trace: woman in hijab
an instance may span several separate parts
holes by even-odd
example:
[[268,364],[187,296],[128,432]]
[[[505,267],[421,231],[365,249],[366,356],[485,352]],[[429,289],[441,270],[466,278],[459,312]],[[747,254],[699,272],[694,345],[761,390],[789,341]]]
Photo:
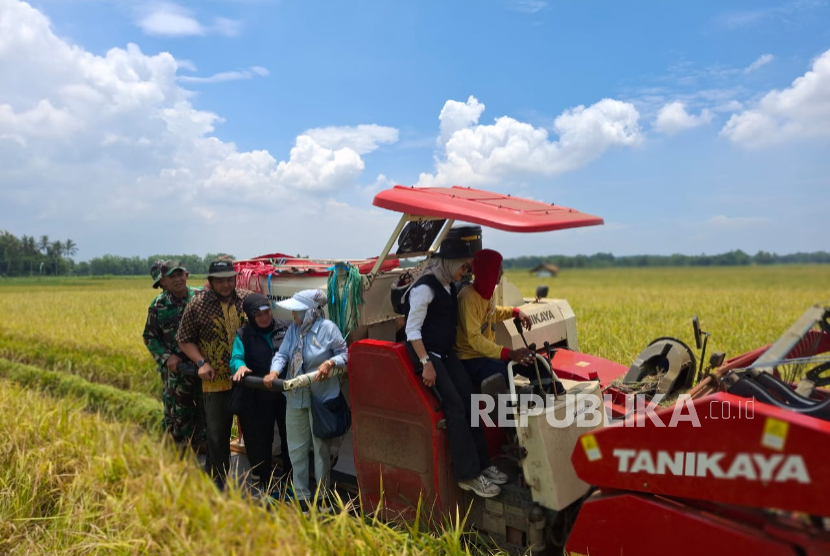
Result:
[[458,322],[455,351],[477,387],[489,376],[500,374],[507,380],[507,362],[512,361],[518,364],[513,371],[530,377],[530,367],[523,367],[531,364],[533,360],[533,353],[527,348],[512,350],[495,343],[495,327],[496,322],[519,317],[525,329],[530,330],[532,323],[531,319],[517,308],[496,306],[492,296],[502,276],[502,255],[496,251],[488,249],[481,249],[476,252],[473,259],[474,280],[471,287],[464,288],[459,295]]
[[442,399],[444,415],[446,421],[450,456],[459,486],[482,497],[490,498],[500,494],[499,484],[506,484],[508,477],[491,464],[483,427],[471,427],[471,399],[473,388],[469,375],[453,351],[457,321],[457,292],[455,284],[470,268],[469,259],[452,259],[435,256],[407,294],[410,306],[406,323],[407,346],[416,368],[420,370],[424,386],[436,388]]
[[[280,455],[283,461],[283,470],[286,475],[292,471],[288,448],[286,428],[286,399],[278,393],[259,390],[248,391],[245,407],[238,413],[248,459],[254,474],[258,476],[260,485],[264,492],[270,492],[273,472],[272,459],[272,449],[275,421],[279,429],[281,448]],[[240,383],[247,374],[258,377],[264,377],[269,374],[272,359],[283,340],[290,321],[275,321],[269,301],[262,294],[254,293],[243,300],[243,310],[247,317],[247,325],[240,329],[235,337],[230,364],[233,381]],[[234,388],[242,388],[241,383]]]
[[273,359],[270,373],[263,381],[268,388],[279,375],[284,379],[294,378],[302,374],[318,371],[316,381],[308,388],[301,388],[284,393],[287,399],[286,420],[289,452],[293,466],[293,478],[294,492],[305,511],[312,498],[312,493],[309,487],[308,454],[313,445],[315,477],[319,487],[328,487],[328,476],[331,456],[330,441],[312,436],[311,395],[323,402],[336,398],[340,395],[340,379],[325,380],[333,367],[346,365],[347,361],[347,345],[338,327],[324,316],[324,309],[328,298],[323,290],[306,290],[296,293],[293,298],[276,303],[292,312],[294,322],[288,329],[285,339]]

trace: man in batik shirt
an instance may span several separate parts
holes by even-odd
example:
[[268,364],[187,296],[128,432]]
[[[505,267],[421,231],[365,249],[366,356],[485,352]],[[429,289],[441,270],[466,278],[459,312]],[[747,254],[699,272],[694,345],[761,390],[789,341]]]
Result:
[[243,301],[252,291],[236,288],[236,275],[232,260],[225,256],[211,262],[207,276],[210,287],[187,306],[176,337],[180,350],[196,364],[202,383],[206,421],[208,447],[211,471],[218,486],[223,489],[226,474],[230,463],[230,438],[232,419],[228,406],[231,388],[230,361],[234,339],[239,328],[245,324]]

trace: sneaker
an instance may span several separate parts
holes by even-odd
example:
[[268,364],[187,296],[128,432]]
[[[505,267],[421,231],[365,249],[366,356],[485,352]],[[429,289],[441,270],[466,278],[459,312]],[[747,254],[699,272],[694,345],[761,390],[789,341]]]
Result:
[[458,482],[459,487],[463,490],[468,491],[472,491],[477,495],[484,498],[491,498],[497,496],[500,492],[500,487],[494,484],[483,474],[475,478],[465,481]]
[[317,509],[318,513],[322,515],[326,515],[331,514],[335,512],[335,508],[331,504],[326,501],[320,500],[317,505]]
[[492,465],[485,470],[481,473],[490,480],[493,484],[499,485],[503,485],[507,483],[509,479],[508,475],[499,470],[496,466]]

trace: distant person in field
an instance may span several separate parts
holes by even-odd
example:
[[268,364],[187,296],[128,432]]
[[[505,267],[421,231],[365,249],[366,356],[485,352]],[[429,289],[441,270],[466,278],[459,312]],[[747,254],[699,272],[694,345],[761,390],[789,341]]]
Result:
[[206,451],[205,440],[204,412],[200,380],[177,373],[177,364],[191,362],[179,349],[176,337],[180,322],[187,305],[198,295],[200,289],[187,286],[188,272],[179,260],[169,260],[155,262],[150,269],[154,288],[161,288],[162,292],[151,302],[143,335],[144,343],[156,361],[162,384],[163,426],[180,448],[189,445],[198,452]]
[[331,465],[331,440],[319,438],[313,435],[311,396],[323,402],[340,397],[340,381],[336,378],[326,380],[331,370],[336,366],[346,366],[348,348],[340,330],[334,322],[325,318],[324,311],[327,301],[326,293],[320,289],[298,291],[292,298],[276,303],[281,307],[291,311],[294,321],[289,328],[284,341],[275,355],[271,364],[271,373],[262,381],[269,389],[277,377],[288,379],[317,371],[316,381],[308,388],[301,388],[284,393],[287,400],[286,422],[289,448],[293,469],[293,479],[294,493],[305,510],[313,497],[309,487],[309,450],[313,449],[315,477],[320,488],[325,489],[328,485],[328,478]]
[[[488,249],[481,249],[475,253],[472,264],[474,279],[471,285],[462,289],[459,295],[458,308],[458,324],[455,335],[455,352],[476,385],[480,386],[483,380],[498,373],[507,379],[507,363],[512,361],[520,365],[528,365],[533,363],[533,354],[528,348],[521,348],[513,350],[495,343],[495,333],[496,323],[508,319],[519,318],[523,327],[530,331],[532,324],[531,319],[517,308],[496,306],[493,297],[495,289],[502,277],[502,255],[496,251]],[[519,374],[526,374],[523,369]]]
[[[253,472],[259,479],[260,486],[266,494],[270,490],[273,471],[272,460],[272,449],[275,422],[278,426],[281,443],[281,457],[283,461],[283,474],[290,474],[291,468],[286,428],[286,398],[281,393],[250,389],[245,399],[251,402],[238,414],[248,459]],[[267,298],[259,293],[253,293],[244,300],[243,307],[248,323],[238,331],[234,341],[230,366],[233,381],[240,382],[248,375],[262,378],[269,374],[272,360],[283,341],[291,321],[274,319],[271,306]]]
[[237,333],[244,323],[244,299],[253,292],[236,288],[236,274],[231,258],[221,257],[210,263],[207,277],[210,287],[189,304],[184,312],[176,338],[181,351],[196,364],[202,384],[210,465],[210,470],[218,487],[223,490],[230,463],[230,437],[232,425],[232,417],[228,405],[231,387],[230,363],[233,343]]

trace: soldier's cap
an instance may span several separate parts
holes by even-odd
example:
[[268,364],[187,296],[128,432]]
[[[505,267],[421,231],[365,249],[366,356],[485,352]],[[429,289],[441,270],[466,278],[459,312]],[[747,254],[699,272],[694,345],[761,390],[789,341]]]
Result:
[[221,257],[212,261],[209,266],[207,277],[224,278],[236,276],[236,271],[234,270],[233,261],[227,257]]
[[187,270],[181,261],[175,259],[171,259],[163,262],[161,268],[161,272],[163,276],[170,276],[173,272],[177,270],[181,270],[187,273]]
[[162,276],[161,268],[164,263],[160,260],[157,260],[151,265],[150,270],[150,274],[153,280],[153,288],[156,289],[159,287],[159,282]]

